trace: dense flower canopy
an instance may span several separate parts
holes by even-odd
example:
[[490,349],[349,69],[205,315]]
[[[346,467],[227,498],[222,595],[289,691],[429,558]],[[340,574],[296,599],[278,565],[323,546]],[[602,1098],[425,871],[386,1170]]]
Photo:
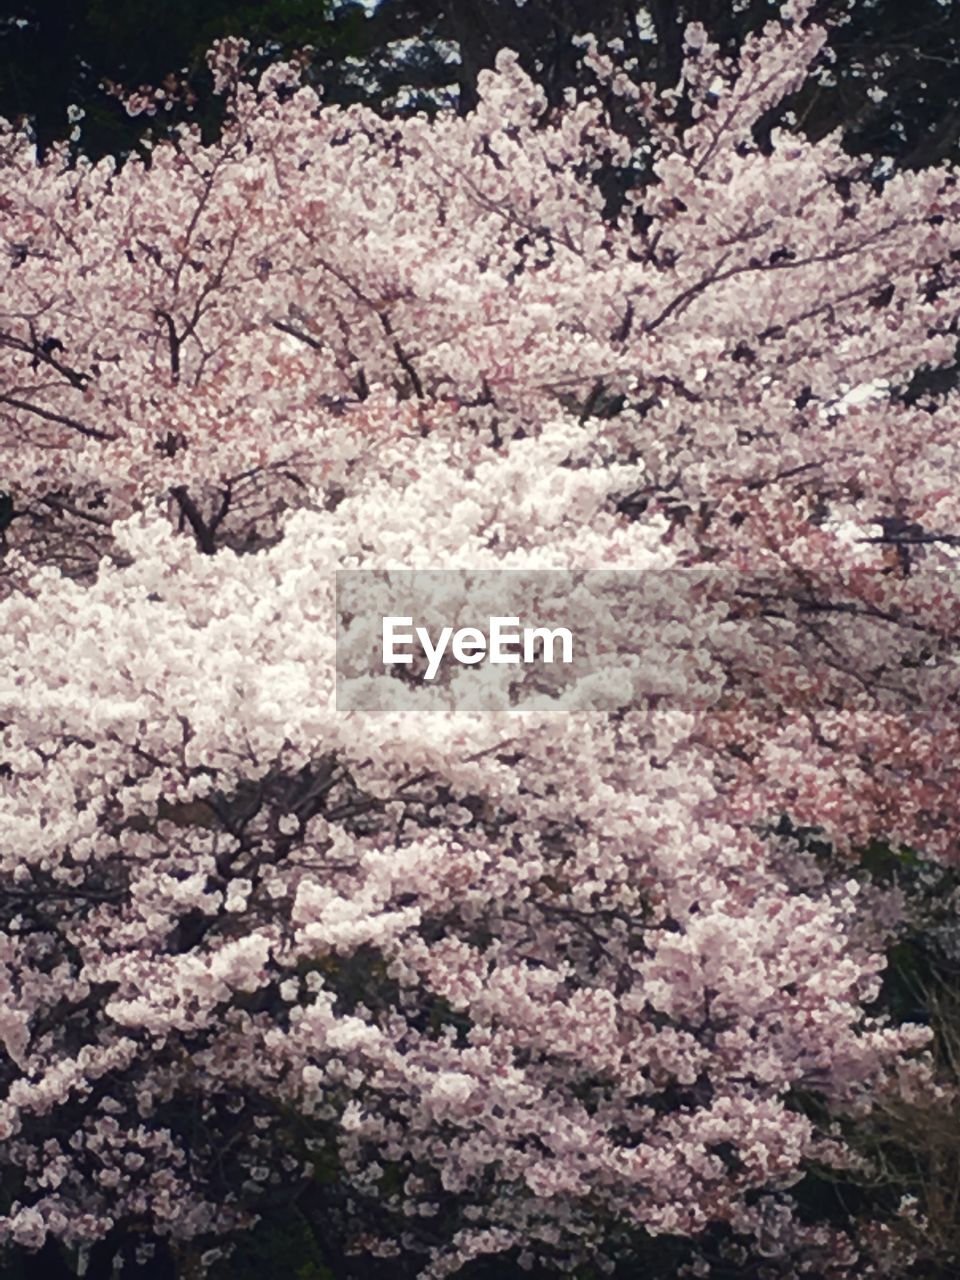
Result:
[[[683,84],[657,96],[609,51],[586,44],[587,64],[618,93],[629,129],[587,97],[557,114],[504,53],[470,116],[385,121],[363,108],[326,108],[287,65],[247,83],[229,41],[211,55],[229,111],[216,145],[185,129],[144,163],[37,161],[22,134],[4,132],[1,472],[15,507],[6,534],[0,680],[1,1160],[18,1182],[0,1232],[28,1249],[50,1236],[78,1249],[124,1223],[153,1236],[206,1243],[250,1222],[271,1194],[317,1184],[348,1248],[440,1277],[490,1254],[559,1266],[626,1246],[640,1232],[698,1239],[725,1223],[731,1240],[807,1275],[871,1274],[877,1231],[852,1236],[794,1214],[790,1191],[811,1161],[842,1168],[851,1158],[833,1124],[887,1091],[924,1088],[924,1028],[892,1025],[872,1011],[899,899],[856,878],[851,853],[875,839],[955,861],[958,796],[953,646],[960,613],[947,573],[960,520],[957,396],[912,394],[916,372],[953,360],[960,193],[949,170],[900,175],[878,188],[833,139],[753,141],[756,121],[802,82],[824,41],[796,3],[729,63],[691,26]],[[706,705],[653,697],[565,718],[542,712],[436,716],[338,713],[334,697],[334,570],[346,568],[693,569],[716,571],[703,612],[662,619],[665,645],[694,653],[715,684]],[[652,174],[612,210],[591,176],[634,159],[638,121]],[[813,825],[831,852],[817,857],[790,834]],[[765,593],[738,590],[759,573]]]

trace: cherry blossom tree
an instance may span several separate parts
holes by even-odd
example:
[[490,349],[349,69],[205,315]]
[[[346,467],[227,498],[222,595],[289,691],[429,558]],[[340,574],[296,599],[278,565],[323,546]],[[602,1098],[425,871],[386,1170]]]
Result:
[[[560,1270],[619,1258],[660,1237],[679,1242],[688,1275],[770,1258],[784,1275],[889,1275],[910,1263],[884,1220],[830,1224],[799,1213],[793,1189],[810,1166],[853,1167],[843,1128],[886,1096],[917,1097],[938,1087],[923,1054],[928,1032],[876,1014],[885,950],[903,901],[857,874],[856,851],[875,839],[956,860],[956,604],[949,577],[959,525],[956,399],[905,395],[917,372],[954,358],[958,190],[948,169],[900,175],[879,188],[837,142],[778,132],[761,148],[753,126],[802,82],[825,42],[795,2],[728,63],[692,25],[681,85],[656,93],[610,50],[585,41],[584,58],[606,91],[556,111],[504,53],[471,115],[385,121],[363,108],[327,108],[286,64],[246,81],[232,41],[210,55],[228,118],[215,146],[185,127],[145,163],[37,158],[14,128],[4,131],[1,464],[14,509],[5,532],[0,759],[2,1044],[0,1154],[8,1187],[0,1235],[19,1249],[167,1246],[200,1275],[268,1206],[299,1200],[324,1224],[326,1263],[335,1275],[450,1275],[481,1259]],[[612,709],[435,714],[338,712],[335,699],[334,570],[410,568],[710,571],[702,608],[662,619],[664,651],[693,654],[709,697],[629,697]],[[640,136],[654,177],[611,212],[594,177],[634,158]],[[130,98],[130,111],[162,109],[163,96]],[[795,838],[815,826],[826,858]]]

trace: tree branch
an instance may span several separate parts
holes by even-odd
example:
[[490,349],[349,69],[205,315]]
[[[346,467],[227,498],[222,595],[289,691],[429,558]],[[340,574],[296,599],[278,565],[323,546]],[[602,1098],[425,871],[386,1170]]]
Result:
[[0,402],[33,414],[45,420],[69,427],[87,437],[103,441],[111,441],[118,438],[115,433],[108,433],[89,426],[73,418],[47,410],[41,407],[5,394],[0,394]]

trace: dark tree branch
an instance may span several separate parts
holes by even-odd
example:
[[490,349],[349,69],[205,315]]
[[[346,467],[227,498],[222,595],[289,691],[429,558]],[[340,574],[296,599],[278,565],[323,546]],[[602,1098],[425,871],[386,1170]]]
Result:
[[117,439],[117,435],[113,433],[108,433],[89,426],[69,416],[57,413],[6,394],[0,394],[0,402],[33,414],[45,420],[65,426],[77,431],[86,437],[103,441],[109,441]]
[[175,323],[172,317],[167,311],[157,308],[155,312],[156,317],[164,321],[167,328],[170,352],[171,373],[174,383],[179,382],[180,372],[180,338],[177,333]]
[[185,486],[177,486],[170,490],[172,496],[178,504],[181,514],[190,525],[195,535],[198,546],[202,553],[210,555],[215,554],[216,548],[214,537],[215,530],[206,521]]

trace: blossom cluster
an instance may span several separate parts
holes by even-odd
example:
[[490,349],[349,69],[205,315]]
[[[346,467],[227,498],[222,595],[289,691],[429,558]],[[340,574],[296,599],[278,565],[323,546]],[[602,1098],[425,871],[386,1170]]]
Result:
[[[443,1277],[486,1255],[560,1267],[627,1248],[638,1235],[704,1239],[712,1227],[794,1275],[870,1275],[869,1235],[798,1216],[790,1192],[810,1164],[849,1166],[839,1121],[923,1075],[924,1028],[893,1025],[875,1011],[897,898],[858,878],[853,854],[873,839],[957,859],[956,602],[949,586],[960,519],[958,399],[908,393],[917,371],[954,358],[960,192],[949,170],[900,174],[878,189],[837,142],[779,132],[761,149],[752,132],[763,112],[799,85],[824,40],[796,2],[728,61],[691,27],[683,84],[658,94],[594,46],[586,55],[651,147],[651,175],[611,211],[592,176],[635,159],[635,133],[588,95],[558,114],[504,53],[471,115],[384,121],[366,109],[325,107],[289,66],[245,79],[230,45],[211,56],[228,114],[215,144],[187,126],[143,162],[43,160],[12,126],[3,131],[0,435],[3,485],[12,494],[0,609],[0,1164],[15,1184],[0,1239],[33,1250],[50,1237],[77,1251],[117,1227],[202,1245],[251,1224],[269,1194],[314,1189],[349,1253],[401,1257],[425,1276]],[[334,572],[357,569],[710,570],[702,608],[657,618],[664,646],[695,656],[703,696],[631,698],[611,709],[361,714],[335,705]],[[818,857],[789,834],[812,826],[832,852]]]

